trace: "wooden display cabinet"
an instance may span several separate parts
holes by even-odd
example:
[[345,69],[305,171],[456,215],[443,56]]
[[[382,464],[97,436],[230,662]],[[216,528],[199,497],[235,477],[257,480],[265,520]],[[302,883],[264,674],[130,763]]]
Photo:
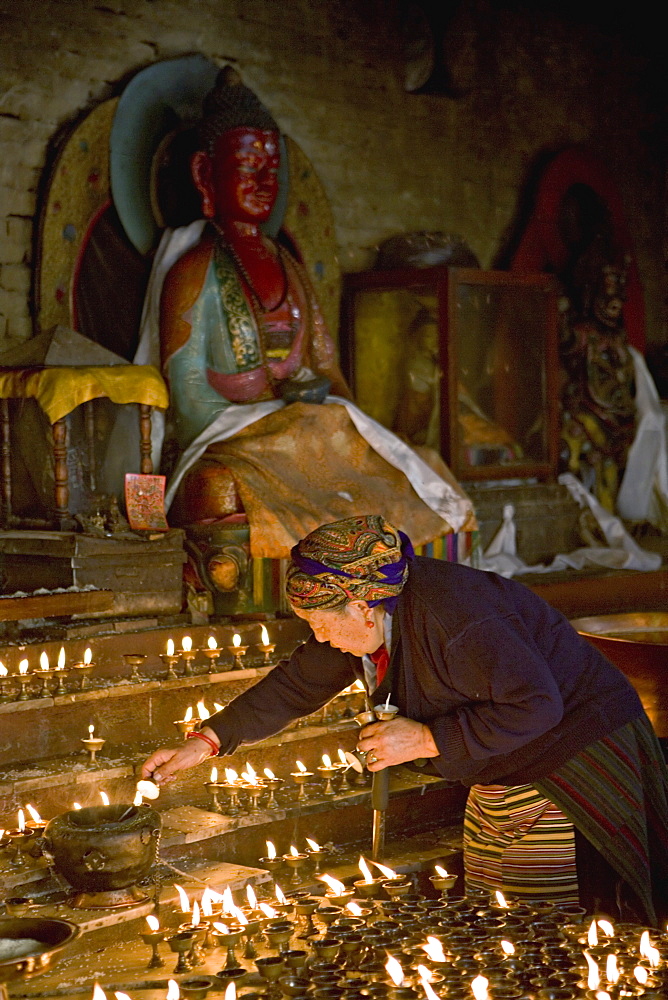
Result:
[[426,445],[438,449],[458,480],[547,480],[556,476],[558,441],[558,371],[556,286],[550,275],[442,267],[366,271],[345,276],[342,309],[342,365],[361,408],[414,446]]

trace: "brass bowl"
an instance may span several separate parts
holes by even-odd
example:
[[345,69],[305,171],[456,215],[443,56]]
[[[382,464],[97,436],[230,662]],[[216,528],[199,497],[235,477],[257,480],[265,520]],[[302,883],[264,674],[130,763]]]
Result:
[[668,669],[668,612],[654,611],[604,615],[571,620],[572,626],[627,676],[635,688],[658,737],[668,737],[668,699],[664,693],[666,676]]
[[74,941],[82,933],[79,926],[66,920],[29,917],[18,917],[0,920],[0,942],[25,940],[39,943],[27,953],[2,958],[0,953],[0,985],[18,979],[26,979],[48,970],[57,960],[60,951]]
[[52,860],[56,871],[79,892],[97,893],[114,891],[132,886],[148,873],[156,857],[161,826],[161,816],[148,806],[109,805],[91,807],[65,812],[51,819],[45,829],[43,847],[45,855]]

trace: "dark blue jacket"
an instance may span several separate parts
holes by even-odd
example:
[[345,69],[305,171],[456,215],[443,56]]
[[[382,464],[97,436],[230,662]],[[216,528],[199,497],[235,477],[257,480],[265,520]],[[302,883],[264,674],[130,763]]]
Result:
[[[404,716],[428,724],[441,754],[429,762],[442,777],[464,784],[523,784],[543,778],[589,745],[643,714],[643,709],[632,684],[597,649],[578,634],[565,617],[521,583],[452,563],[419,557],[411,563],[409,576],[394,613],[391,661],[392,701]],[[309,638],[291,657],[206,722],[221,739],[221,754],[233,752],[241,743],[254,743],[280,731],[292,720],[314,712],[357,678],[364,678],[361,659]]]

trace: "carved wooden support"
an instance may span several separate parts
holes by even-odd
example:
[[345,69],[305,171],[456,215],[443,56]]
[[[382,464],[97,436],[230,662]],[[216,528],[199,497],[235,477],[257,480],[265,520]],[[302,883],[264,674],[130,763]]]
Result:
[[151,439],[151,420],[152,406],[145,404],[139,404],[140,453],[140,469],[141,473],[151,475],[153,471]]
[[67,523],[69,519],[68,505],[69,499],[68,471],[67,466],[67,423],[65,417],[52,424],[54,463],[56,522],[59,527]]
[[0,402],[0,482],[2,501],[2,521],[5,526],[9,525],[12,515],[11,453],[10,430],[9,399],[3,398]]

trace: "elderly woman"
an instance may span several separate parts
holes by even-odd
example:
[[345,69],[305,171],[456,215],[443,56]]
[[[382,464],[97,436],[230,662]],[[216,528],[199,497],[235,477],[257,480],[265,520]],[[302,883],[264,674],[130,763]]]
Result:
[[657,739],[631,684],[553,608],[518,582],[456,564],[414,556],[409,539],[378,515],[336,521],[314,530],[294,548],[285,586],[294,613],[308,622],[314,634],[286,661],[208,720],[206,726],[181,748],[157,750],[145,763],[143,773],[164,784],[213,753],[226,754],[279,732],[291,721],[315,711],[357,678],[364,678],[374,704],[389,695],[401,714],[391,721],[371,723],[360,732],[359,748],[367,752],[370,771],[409,762],[470,788],[464,826],[466,887],[498,888],[516,897],[571,901],[580,899],[622,918],[654,922],[668,900],[668,775]]

